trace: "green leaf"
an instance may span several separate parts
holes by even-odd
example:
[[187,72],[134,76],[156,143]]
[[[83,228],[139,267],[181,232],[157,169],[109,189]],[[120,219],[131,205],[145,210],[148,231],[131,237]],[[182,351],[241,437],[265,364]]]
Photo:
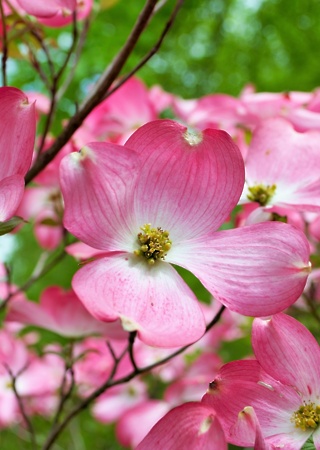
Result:
[[314,445],[312,435],[307,441],[302,448],[302,450],[316,450]]
[[9,220],[4,222],[0,222],[0,236],[1,236],[10,232],[16,228],[19,225],[23,223],[26,223],[26,221],[20,217],[16,216],[14,216]]

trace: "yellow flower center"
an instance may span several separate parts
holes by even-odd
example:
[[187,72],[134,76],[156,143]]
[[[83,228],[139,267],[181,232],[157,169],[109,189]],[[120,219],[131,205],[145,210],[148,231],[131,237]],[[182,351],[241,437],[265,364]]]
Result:
[[138,234],[138,241],[140,248],[133,253],[138,256],[142,256],[147,259],[148,263],[152,265],[158,260],[164,260],[167,253],[170,249],[172,244],[171,240],[169,238],[169,232],[159,227],[157,228],[151,228],[151,224],[146,224],[140,228],[144,232]]
[[316,429],[320,422],[320,405],[316,405],[311,402],[307,403],[304,403],[298,410],[294,412],[290,420],[295,424],[296,428],[299,428],[305,431],[309,429]]
[[272,186],[260,184],[259,185],[253,186],[248,188],[249,192],[250,192],[247,196],[248,199],[253,202],[257,202],[262,206],[266,206],[274,195],[276,190],[276,186],[274,183]]

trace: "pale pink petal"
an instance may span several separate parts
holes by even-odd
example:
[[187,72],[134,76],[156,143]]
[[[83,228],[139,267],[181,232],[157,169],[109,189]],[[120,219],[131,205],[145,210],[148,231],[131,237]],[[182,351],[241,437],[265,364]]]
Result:
[[114,387],[108,390],[96,400],[92,408],[92,413],[95,419],[103,423],[110,423],[118,421],[127,411],[132,409],[141,403],[145,403],[148,398],[147,387],[145,383],[136,378],[128,383]]
[[170,408],[168,404],[160,400],[147,400],[128,411],[123,414],[118,421],[116,427],[116,435],[119,442],[126,447],[137,448],[137,446],[147,434],[154,425],[167,413]]
[[274,449],[297,450],[301,450],[303,446],[312,433],[312,431],[308,431],[304,432],[301,430],[297,429],[291,433],[285,433],[281,434],[281,433],[274,436],[268,437],[266,440],[269,445],[270,445],[272,450]]
[[125,145],[139,153],[141,158],[138,182],[134,194],[135,214],[140,227],[149,222],[155,227],[160,227],[169,231],[173,244],[178,241],[196,237],[216,230],[223,222],[237,203],[241,193],[244,181],[244,171],[242,157],[239,150],[228,135],[224,132],[219,130],[206,130],[202,133],[193,133],[183,126],[170,120],[162,120],[149,123],[139,128],[129,139]]
[[320,133],[316,131],[301,133],[294,130],[291,124],[283,119],[277,118],[263,122],[254,132],[246,160],[246,180],[249,186],[255,186],[261,184],[268,186],[276,185],[276,191],[269,204],[287,207],[292,206],[304,210],[320,210],[320,177],[318,168],[320,164],[319,142]]
[[79,152],[70,153],[62,161],[60,167],[60,182],[65,204],[64,225],[72,233],[87,244],[98,249],[115,250],[130,250],[140,229],[130,232],[130,210],[132,202],[131,198],[137,173],[133,173],[137,159],[135,152],[123,147],[105,143],[90,143]]
[[287,385],[293,386],[307,398],[313,398],[320,396],[320,349],[318,343],[309,331],[299,322],[290,316],[283,314],[278,314],[269,319],[255,319],[252,332],[252,342],[255,354],[262,367],[272,376],[276,379]]
[[73,288],[85,306],[93,316],[100,320],[111,321],[120,318],[124,327],[128,331],[138,330],[138,335],[142,341],[150,345],[162,347],[177,347],[196,341],[202,336],[205,330],[205,321],[197,299],[177,273],[170,265],[160,261],[152,267],[145,262],[128,254],[115,254],[100,259],[86,265],[77,272],[73,279]]
[[39,0],[17,0],[20,5],[28,14],[33,15],[37,17],[49,17],[53,16],[59,12],[57,11],[64,10],[70,12],[74,11],[76,7],[76,0],[45,0],[47,1]]
[[245,315],[260,316],[274,314],[283,310],[296,301],[303,291],[310,270],[309,263],[309,244],[303,233],[291,226],[283,223],[267,222],[237,229],[221,231],[209,237],[187,242],[177,248],[172,247],[165,260],[184,267],[196,275],[206,288],[222,303],[232,310]]
[[292,123],[296,130],[303,132],[309,130],[320,130],[320,116],[319,112],[310,111],[304,108],[296,108],[290,111],[285,115],[287,120],[288,120]]
[[75,258],[77,259],[84,260],[92,258],[99,255],[105,254],[105,251],[101,250],[98,250],[85,244],[81,242],[76,242],[76,243],[68,245],[65,249],[66,252],[71,255]]
[[142,442],[138,446],[136,450],[176,450],[180,449],[189,450],[227,450],[227,444],[222,430],[214,410],[204,404],[203,403],[187,403],[173,409],[156,424]]
[[13,175],[0,180],[0,222],[3,222],[11,218],[15,213],[22,199],[24,191],[24,178],[20,175]]
[[120,334],[122,338],[126,338],[126,333],[122,330],[118,322],[109,323],[105,323],[98,321],[92,317],[72,291],[64,291],[58,287],[49,287],[43,292],[40,300],[40,304],[22,299],[13,299],[9,305],[9,311],[6,318],[7,321],[15,321],[26,324],[38,326],[55,332],[63,336],[70,337],[79,337],[96,333],[118,338]]
[[35,104],[28,104],[28,99],[24,93],[18,89],[11,87],[0,87],[0,101],[1,105],[0,114],[0,143],[1,153],[0,176],[0,180],[6,177],[16,174],[24,176],[30,167],[33,153],[36,126],[35,119]]

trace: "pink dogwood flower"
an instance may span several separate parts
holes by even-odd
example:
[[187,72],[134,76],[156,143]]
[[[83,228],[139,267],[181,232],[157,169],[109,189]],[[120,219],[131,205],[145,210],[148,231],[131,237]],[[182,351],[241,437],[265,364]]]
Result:
[[320,212],[320,177],[318,168],[320,164],[319,142],[320,136],[319,130],[302,133],[295,131],[290,123],[281,118],[274,118],[262,122],[260,126],[255,129],[246,159],[246,183],[241,202],[253,201],[258,203],[267,211],[274,206],[293,209],[300,211],[309,211]]
[[22,91],[12,87],[2,87],[0,90],[0,153],[1,157],[0,172],[0,222],[8,221],[15,213],[21,201],[24,190],[24,177],[30,167],[33,153],[36,126],[35,121],[35,104],[29,104],[28,99]]
[[210,385],[209,392],[203,397],[203,402],[215,409],[229,441],[237,445],[252,446],[255,438],[252,433],[245,433],[236,425],[238,412],[248,406],[253,407],[264,439],[271,448],[276,449],[300,450],[306,441],[312,436],[314,441],[315,448],[320,450],[320,346],[310,332],[298,321],[287,315],[280,313],[269,319],[255,319],[253,324],[252,343],[257,360],[245,361],[235,361],[222,367],[218,375]]
[[279,312],[294,302],[302,292],[309,270],[309,245],[303,233],[286,224],[278,223],[265,223],[234,230],[216,231],[227,218],[239,199],[244,184],[244,164],[239,150],[225,131],[207,129],[200,133],[189,132],[184,126],[169,120],[151,122],[138,129],[123,146],[105,143],[90,143],[78,153],[72,153],[63,159],[60,168],[61,186],[65,202],[64,224],[69,231],[90,246],[105,251],[105,255],[81,268],[73,278],[73,288],[92,315],[101,320],[110,321],[120,318],[125,329],[129,331],[136,330],[141,340],[150,345],[166,347],[180,346],[198,340],[205,332],[205,322],[201,308],[195,296],[171,264],[179,265],[194,273],[208,290],[227,307],[245,315],[262,316]]

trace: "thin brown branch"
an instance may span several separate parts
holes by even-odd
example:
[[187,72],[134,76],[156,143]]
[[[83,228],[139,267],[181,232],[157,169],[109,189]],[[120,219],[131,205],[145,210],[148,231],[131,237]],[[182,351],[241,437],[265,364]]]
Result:
[[17,390],[16,385],[16,381],[18,377],[26,368],[25,366],[17,375],[14,375],[10,368],[6,364],[6,368],[11,378],[11,386],[17,400],[21,414],[25,422],[30,435],[31,443],[33,449],[35,450],[37,449],[37,445],[34,427],[25,410],[25,409],[22,398],[21,397]]
[[[63,414],[64,407],[69,398],[70,398],[75,386],[75,380],[73,366],[73,345],[71,345],[67,357],[65,364],[65,369],[60,389],[60,401],[56,412],[53,421],[53,427],[56,427],[59,422],[62,412]],[[67,380],[70,373],[71,380],[70,382]],[[66,389],[67,386],[67,391]],[[69,383],[69,387],[68,384]]]
[[61,99],[72,81],[81,55],[89,28],[90,22],[90,17],[85,20],[78,40],[78,44],[74,53],[72,62],[72,66],[68,74],[66,79],[58,91],[56,97],[57,103]]
[[0,12],[1,16],[2,34],[2,63],[1,61],[2,69],[2,82],[3,86],[7,86],[7,74],[6,69],[7,67],[8,49],[7,31],[6,28],[6,19],[2,3],[2,1],[0,0]]
[[[151,365],[140,368],[135,367],[131,373],[123,377],[113,381],[113,377],[109,377],[107,381],[98,388],[90,395],[73,408],[60,424],[60,425],[52,430],[47,440],[42,449],[43,450],[49,450],[60,434],[72,419],[76,416],[104,392],[111,387],[129,382],[138,375],[148,372],[164,364],[183,352],[194,344],[192,343],[177,350],[167,357]],[[221,306],[218,312],[206,328],[206,333],[219,321],[226,306]]]
[[52,68],[52,82],[50,90],[51,92],[51,98],[50,107],[48,115],[47,115],[38,150],[38,159],[44,147],[47,136],[50,130],[52,124],[57,103],[57,96],[58,84],[61,77],[66,69],[71,56],[76,46],[78,35],[76,12],[73,12],[73,21],[72,42],[70,47],[67,53],[64,61],[60,68],[56,74],[54,72],[54,68]]
[[175,19],[185,0],[178,0],[173,11],[162,32],[158,40],[155,45],[140,61],[132,70],[125,75],[121,77],[121,80],[116,83],[105,95],[103,98],[103,100],[107,98],[124,84],[125,82],[142,68],[160,48],[165,37],[172,26]]
[[58,253],[55,257],[42,268],[38,270],[21,286],[17,289],[11,292],[9,292],[7,296],[0,305],[0,312],[5,309],[8,303],[13,297],[22,292],[24,292],[29,289],[32,285],[49,272],[67,255],[63,247],[63,250]]
[[137,333],[136,331],[129,333],[129,342],[128,351],[131,363],[135,371],[139,372],[139,369],[137,365],[135,360],[134,353],[133,349],[135,340]]
[[[25,180],[27,184],[50,162],[68,141],[76,130],[79,128],[84,120],[88,115],[103,99],[106,93],[114,81],[118,76],[123,67],[136,45],[142,33],[147,25],[157,3],[157,0],[147,0],[147,1],[136,22],[125,44],[109,66],[102,75],[95,88],[80,106],[78,111],[70,120],[62,132],[50,148],[40,156],[28,173]],[[162,42],[163,38],[162,35],[159,40]]]

